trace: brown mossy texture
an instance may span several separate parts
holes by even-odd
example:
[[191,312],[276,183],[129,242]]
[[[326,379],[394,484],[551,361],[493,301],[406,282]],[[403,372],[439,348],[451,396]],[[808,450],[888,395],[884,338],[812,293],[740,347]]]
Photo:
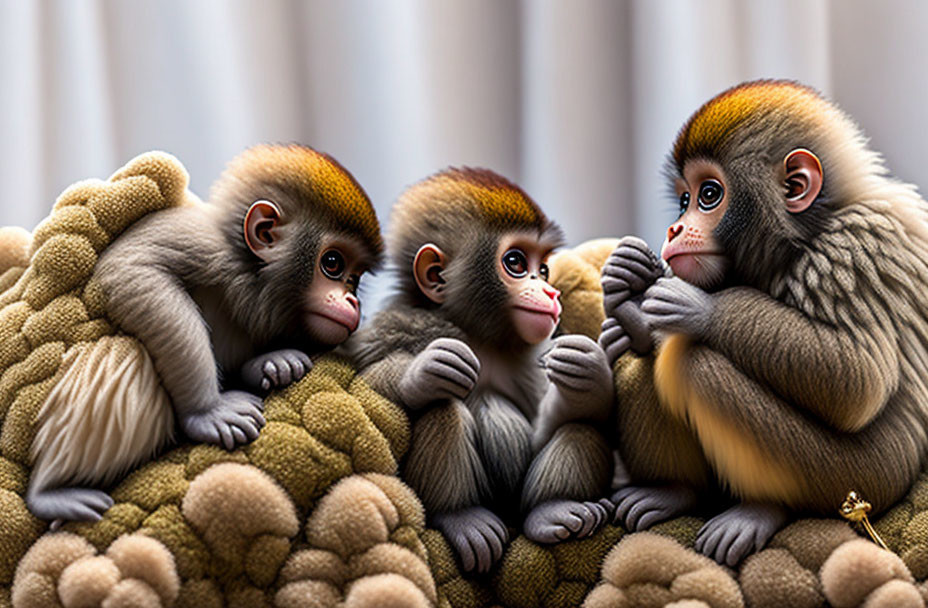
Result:
[[[802,520],[789,526],[734,572],[696,554],[691,548],[702,520],[687,517],[660,524],[647,533],[630,535],[611,525],[587,539],[543,547],[517,536],[492,575],[482,578],[463,577],[439,532],[425,528],[425,515],[415,494],[395,476],[410,439],[409,423],[401,408],[373,392],[344,358],[324,356],[303,380],[265,400],[267,424],[256,442],[230,453],[213,446],[181,445],[135,471],[111,490],[116,503],[97,524],[70,523],[55,533],[29,514],[22,499],[28,479],[28,454],[36,412],[56,380],[64,353],[75,345],[115,334],[98,288],[89,280],[98,254],[127,226],[149,212],[188,202],[186,171],[165,153],[137,157],[109,180],[77,183],[62,195],[49,218],[32,235],[0,229],[0,584],[0,606],[236,606],[385,607],[736,606],[914,606],[924,602],[928,572],[928,479],[921,478],[907,498],[875,523],[898,556],[879,550],[839,520]],[[602,239],[557,255],[551,261],[553,283],[563,292],[565,331],[595,336],[603,319],[598,271],[616,242]]]

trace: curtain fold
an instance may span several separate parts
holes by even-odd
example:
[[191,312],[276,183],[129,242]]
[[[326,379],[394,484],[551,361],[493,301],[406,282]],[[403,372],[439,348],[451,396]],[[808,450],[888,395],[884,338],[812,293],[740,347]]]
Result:
[[32,227],[47,213],[60,190],[77,179],[106,176],[136,153],[161,148],[178,156],[190,170],[193,190],[204,197],[226,161],[246,146],[263,141],[297,141],[325,150],[343,162],[371,195],[384,222],[395,197],[407,184],[448,165],[487,165],[522,184],[564,227],[572,245],[593,237],[639,233],[656,247],[674,211],[659,177],[665,154],[679,126],[698,105],[723,88],[752,77],[795,77],[826,92],[857,117],[903,179],[928,184],[928,143],[922,135],[928,103],[928,4],[914,0],[871,3],[864,0],[575,0],[341,0],[125,0],[0,0],[0,180],[3,184],[0,223]]

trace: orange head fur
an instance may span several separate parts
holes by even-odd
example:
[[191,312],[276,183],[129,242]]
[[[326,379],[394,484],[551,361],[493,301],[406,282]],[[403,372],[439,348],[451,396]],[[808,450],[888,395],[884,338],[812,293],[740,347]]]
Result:
[[327,218],[333,229],[355,236],[369,249],[374,257],[380,257],[384,246],[376,213],[367,195],[351,174],[331,156],[301,145],[273,145],[263,144],[249,148],[230,162],[226,170],[213,187],[210,200],[219,204],[233,202],[259,185],[271,186],[308,207],[309,212],[315,216]]
[[390,244],[396,264],[405,269],[408,255],[426,242],[434,242],[451,254],[457,245],[464,242],[472,228],[487,229],[500,233],[511,230],[522,230],[535,232],[553,248],[560,245],[562,240],[560,228],[549,219],[532,199],[518,186],[496,173],[487,169],[463,167],[446,169],[420,181],[403,192],[394,206],[391,224]]
[[759,80],[741,84],[724,91],[707,102],[689,118],[680,131],[673,146],[672,158],[679,168],[687,159],[702,156],[718,158],[727,138],[750,118],[762,115],[768,116],[782,114],[805,121],[821,124],[829,113],[824,111],[833,107],[817,91],[805,85],[793,81],[781,80]]

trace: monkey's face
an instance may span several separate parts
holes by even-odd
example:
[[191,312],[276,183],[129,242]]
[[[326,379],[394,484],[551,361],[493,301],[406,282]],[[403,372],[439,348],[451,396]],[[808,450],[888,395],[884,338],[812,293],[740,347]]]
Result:
[[322,344],[335,345],[343,343],[358,326],[360,319],[360,303],[357,297],[357,290],[360,278],[364,271],[367,257],[359,245],[346,239],[325,239],[316,261],[312,280],[305,292],[304,327],[309,337]]
[[716,286],[724,279],[729,263],[724,251],[713,233],[728,209],[729,197],[726,176],[721,166],[714,162],[702,159],[695,159],[685,162],[682,177],[677,179],[675,186],[680,208],[680,217],[669,227],[661,252],[662,257],[671,267],[675,275],[706,290]]
[[550,249],[545,249],[532,235],[515,233],[506,235],[501,239],[497,252],[497,272],[507,292],[511,318],[515,333],[525,342],[530,345],[535,345],[550,337],[557,325],[562,308],[559,299],[560,292],[548,283],[549,271],[547,264]]

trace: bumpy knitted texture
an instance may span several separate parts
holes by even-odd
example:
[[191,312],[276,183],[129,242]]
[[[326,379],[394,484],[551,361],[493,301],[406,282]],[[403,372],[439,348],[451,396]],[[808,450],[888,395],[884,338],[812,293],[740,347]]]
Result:
[[9,586],[18,561],[45,526],[28,512],[22,497],[28,480],[29,448],[35,432],[34,422],[39,408],[55,382],[65,352],[76,343],[95,340],[115,332],[104,316],[102,292],[89,280],[98,254],[127,227],[147,213],[186,202],[187,173],[172,156],[154,152],[136,158],[105,182],[95,179],[73,185],[59,197],[49,218],[29,237],[20,231],[6,229],[0,233],[4,269],[0,282],[0,356],[0,521],[0,585]]
[[[154,210],[186,202],[186,172],[169,155],[147,154],[133,161],[107,182],[83,182],[63,193],[49,219],[30,236],[20,231],[0,231],[0,459],[0,605],[37,606],[398,606],[446,607],[705,606],[921,606],[928,576],[928,477],[921,478],[906,499],[875,522],[878,530],[901,558],[876,548],[838,520],[802,520],[788,527],[734,572],[698,555],[690,548],[703,521],[688,516],[657,525],[648,533],[630,535],[610,525],[588,539],[541,547],[520,536],[513,541],[496,572],[486,579],[463,578],[441,534],[425,528],[425,515],[415,494],[395,477],[411,433],[403,410],[372,391],[346,361],[336,356],[323,357],[302,381],[266,399],[267,425],[256,442],[230,453],[207,445],[177,447],[129,475],[111,491],[116,504],[95,524],[68,523],[62,531],[41,535],[46,525],[29,514],[22,499],[28,479],[28,453],[36,411],[54,384],[64,353],[72,346],[116,333],[106,318],[102,294],[88,280],[98,253],[133,221]],[[563,292],[565,330],[595,336],[602,318],[597,270],[615,243],[601,240],[558,255],[552,262],[552,279]]]

